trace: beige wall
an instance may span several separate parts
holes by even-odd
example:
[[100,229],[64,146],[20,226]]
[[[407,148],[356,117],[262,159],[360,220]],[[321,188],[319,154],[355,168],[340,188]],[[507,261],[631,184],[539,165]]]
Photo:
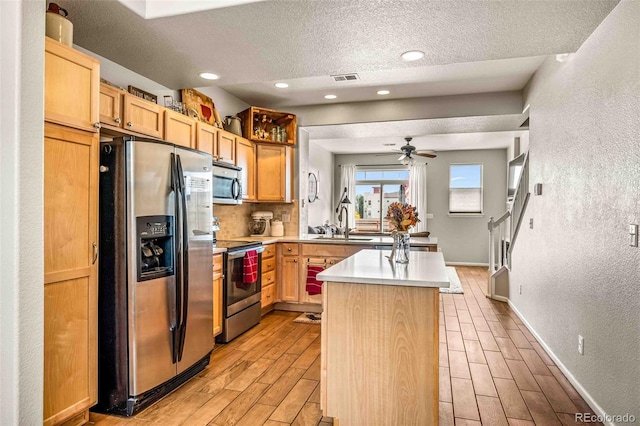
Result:
[[216,239],[223,240],[232,238],[245,237],[250,235],[249,226],[251,222],[251,213],[255,211],[272,211],[275,219],[281,220],[283,214],[289,214],[291,219],[289,223],[283,223],[284,229],[284,235],[291,236],[298,236],[298,202],[297,200],[292,203],[244,203],[240,205],[213,205],[213,214],[218,217],[221,229],[216,234]]
[[[630,413],[640,420],[640,249],[629,246],[628,224],[640,222],[640,14],[640,1],[622,1],[567,62],[560,63],[551,58],[538,71],[526,92],[526,103],[530,103],[530,192],[535,183],[543,183],[542,196],[532,196],[525,214],[524,223],[533,218],[535,227],[523,226],[514,247],[510,294],[512,303],[569,372],[588,398],[609,415]],[[585,337],[585,354],[578,355],[578,334]]]

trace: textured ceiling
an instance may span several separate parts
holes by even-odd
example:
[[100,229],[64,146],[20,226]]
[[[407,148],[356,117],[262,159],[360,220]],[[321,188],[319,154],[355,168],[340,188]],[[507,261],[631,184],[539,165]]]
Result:
[[[69,19],[73,22],[75,43],[169,88],[219,86],[252,105],[271,107],[290,107],[388,99],[413,98],[521,90],[547,55],[575,52],[616,5],[618,0],[573,1],[499,0],[484,1],[470,0],[273,0],[146,20],[115,0],[58,0],[70,13]],[[520,114],[343,125],[309,129],[313,139],[367,138],[384,135],[396,137],[440,134],[517,131],[523,118]],[[414,62],[401,61],[400,53],[414,49],[425,51],[425,58]],[[330,75],[357,72],[361,79],[354,83],[335,83]],[[212,82],[201,79],[198,74],[204,71],[216,73],[221,79]],[[277,89],[272,84],[283,80],[291,85],[288,89]],[[375,94],[378,89],[388,89],[392,93],[384,98]],[[322,97],[328,93],[337,94],[337,100],[327,101]],[[361,146],[371,145],[365,139]],[[335,150],[343,149],[336,143]]]

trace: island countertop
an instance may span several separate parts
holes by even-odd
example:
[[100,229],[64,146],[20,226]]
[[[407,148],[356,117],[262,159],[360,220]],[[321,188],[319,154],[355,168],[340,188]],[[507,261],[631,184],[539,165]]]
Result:
[[441,252],[410,251],[409,264],[401,264],[389,261],[387,257],[392,253],[388,250],[370,250],[366,249],[357,253],[318,274],[317,279],[323,281],[370,284],[421,287],[449,287],[450,285],[443,256]]

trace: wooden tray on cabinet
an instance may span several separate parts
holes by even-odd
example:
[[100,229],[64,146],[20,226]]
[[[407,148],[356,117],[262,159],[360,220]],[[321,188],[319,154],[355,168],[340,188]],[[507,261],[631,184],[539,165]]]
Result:
[[[266,143],[271,143],[291,145],[296,145],[296,139],[297,130],[296,121],[296,115],[290,113],[264,108],[253,106],[237,114],[241,119],[243,137],[255,142]],[[271,130],[276,127],[285,128],[287,137],[285,141],[271,139]]]

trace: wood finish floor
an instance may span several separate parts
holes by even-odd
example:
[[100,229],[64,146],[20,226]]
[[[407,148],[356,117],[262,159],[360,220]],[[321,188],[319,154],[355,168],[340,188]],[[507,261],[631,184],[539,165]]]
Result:
[[[506,304],[487,299],[484,294],[488,277],[486,267],[456,267],[465,292],[459,295],[441,294],[440,315],[440,425],[478,425],[493,426],[558,425],[581,424],[574,422],[574,412],[593,412],[570,384],[532,335]],[[331,425],[331,419],[322,417],[320,406],[320,325],[292,323],[298,313],[276,311],[265,316],[260,324],[226,345],[217,345],[208,368],[176,391],[132,418],[124,418],[91,413],[89,422],[100,426],[161,424],[166,425],[249,425],[281,426],[286,425]]]

